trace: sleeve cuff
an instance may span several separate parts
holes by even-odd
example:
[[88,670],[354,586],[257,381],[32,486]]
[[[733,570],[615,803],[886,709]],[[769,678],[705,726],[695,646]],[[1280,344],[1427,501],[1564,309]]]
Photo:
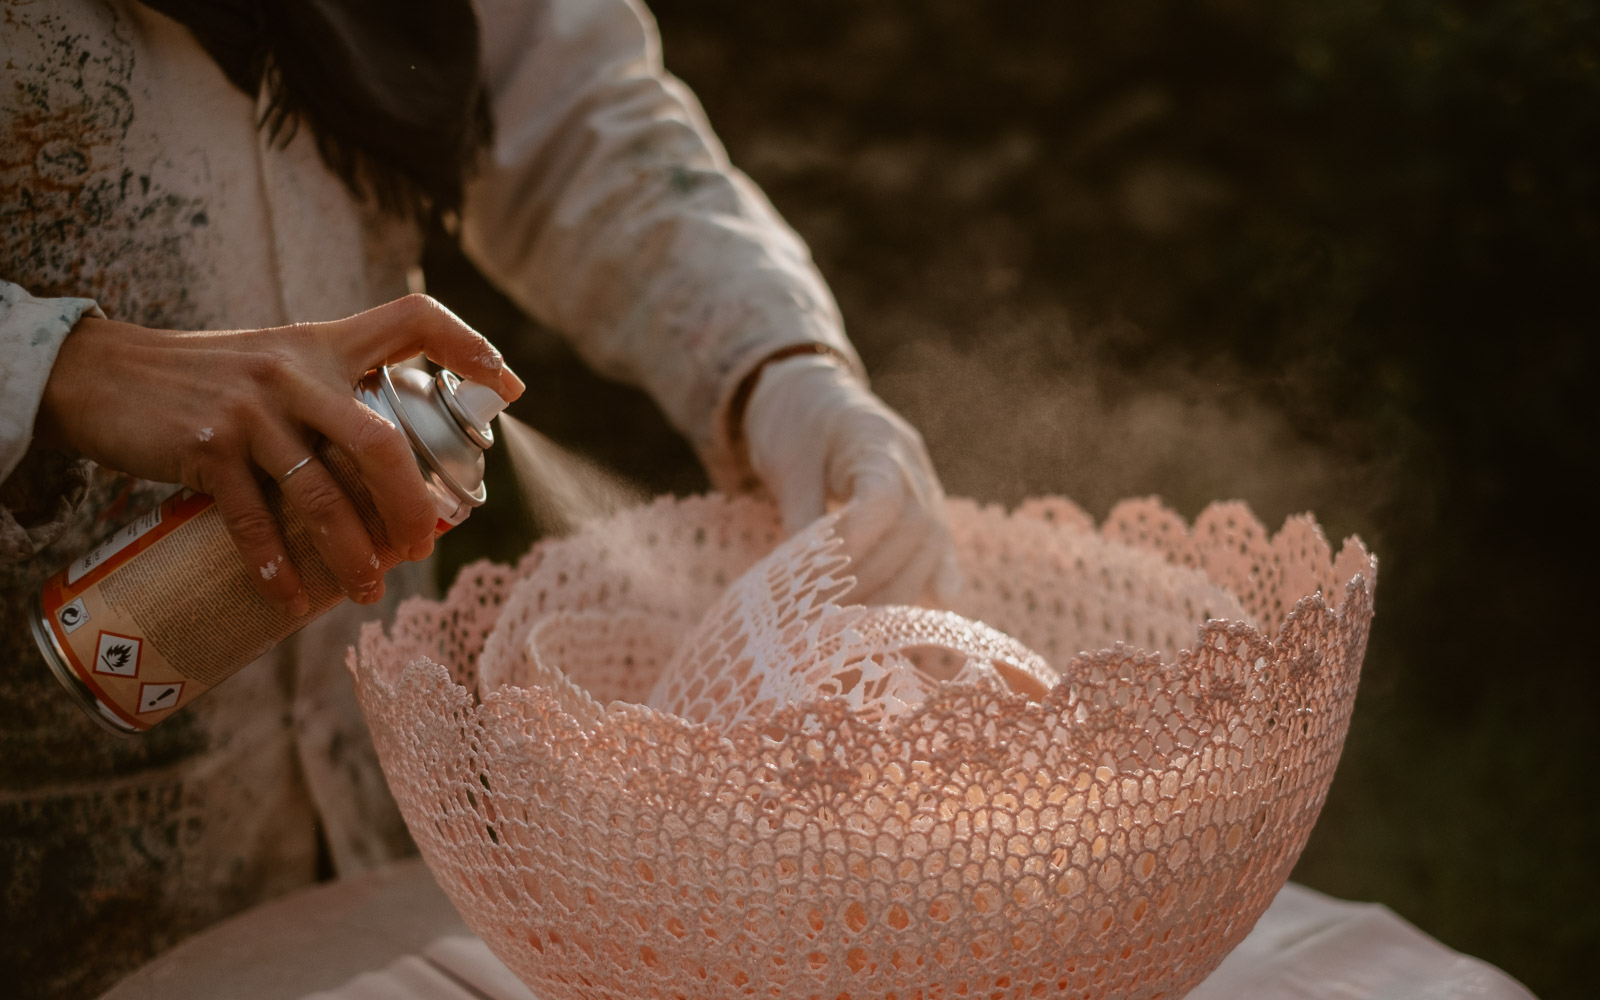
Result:
[[726,493],[754,492],[762,486],[750,462],[744,431],[745,412],[761,373],[768,365],[794,357],[819,356],[833,360],[857,376],[865,385],[868,380],[863,366],[848,340],[842,334],[827,341],[807,341],[792,343],[755,354],[730,371],[715,409],[711,425],[713,437],[701,458],[714,488]]
[[6,360],[0,367],[0,562],[31,558],[67,529],[87,490],[89,461],[33,446],[35,422],[44,391],[62,342],[84,315],[105,316],[93,300],[81,298],[37,298],[15,284],[0,280],[0,351]]

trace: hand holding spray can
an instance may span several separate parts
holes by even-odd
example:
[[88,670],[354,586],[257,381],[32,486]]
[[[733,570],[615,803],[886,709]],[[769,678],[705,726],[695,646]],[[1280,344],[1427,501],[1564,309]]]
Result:
[[[43,584],[32,623],[34,636],[50,669],[92,718],[116,733],[137,733],[151,728],[334,606],[345,596],[299,521],[274,486],[266,486],[268,501],[280,522],[292,558],[302,575],[310,610],[295,617],[257,595],[212,498],[184,488],[93,548]],[[490,423],[506,404],[496,391],[441,370],[436,376],[412,368],[386,366],[368,374],[356,388],[359,399],[404,430],[437,511],[436,535],[459,523],[485,500],[483,451],[495,442]],[[378,511],[353,462],[325,441],[315,455],[349,496],[374,543],[384,573],[402,559],[388,544]]]

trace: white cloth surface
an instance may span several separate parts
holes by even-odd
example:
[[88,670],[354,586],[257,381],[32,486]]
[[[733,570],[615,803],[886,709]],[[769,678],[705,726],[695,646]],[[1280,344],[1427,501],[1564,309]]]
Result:
[[1451,950],[1380,904],[1342,901],[1292,882],[1285,886],[1248,936],[1200,986],[1187,995],[1192,1000],[1528,1000],[1534,996],[1520,984],[1490,964]]
[[423,949],[420,955],[403,956],[382,969],[361,974],[336,990],[309,994],[302,1000],[539,1000],[536,996],[498,960],[481,940],[474,937],[453,935],[438,938]]
[[[177,995],[193,1000],[283,1000],[290,997],[323,1000],[537,1000],[477,938],[468,934],[422,862],[414,860],[309,890],[260,907],[192,938],[118,984],[102,1000],[143,1000]],[[1453,951],[1378,904],[1345,902],[1293,883],[1286,885],[1249,935],[1188,998],[1198,1000],[1528,1000],[1533,994],[1491,965]]]
[[[1284,888],[1250,935],[1199,987],[1187,994],[1188,1000],[1532,1000],[1532,994],[1498,969],[1444,947],[1381,905],[1339,901],[1291,883]],[[306,995],[308,1000],[538,1000],[477,938],[451,935],[434,940],[418,954],[401,957],[381,970],[363,973],[336,990]]]

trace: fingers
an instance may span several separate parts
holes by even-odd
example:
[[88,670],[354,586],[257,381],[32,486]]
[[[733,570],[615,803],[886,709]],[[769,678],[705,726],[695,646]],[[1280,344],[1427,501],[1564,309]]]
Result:
[[[437,511],[403,431],[354,397],[350,390],[373,366],[411,358],[420,352],[466,378],[493,388],[509,401],[522,393],[524,386],[489,342],[428,296],[413,294],[343,320],[272,331],[288,349],[267,351],[260,384],[265,391],[264,426],[255,423],[247,432],[252,461],[270,476],[279,476],[311,451],[304,443],[325,437],[354,462],[383,523],[382,537],[402,558],[419,560],[432,552]],[[356,601],[369,602],[382,595],[380,559],[348,496],[321,462],[315,462],[283,484],[285,500],[311,530],[312,540],[344,590]]]
[[769,476],[769,481],[774,481],[775,495],[783,520],[785,535],[792,535],[826,514],[826,489],[820,470],[817,474],[787,477],[781,480]]
[[848,553],[859,561],[880,546],[897,526],[909,496],[897,465],[885,455],[880,460],[857,465],[846,474],[842,484],[832,486],[830,493],[847,503],[841,514],[838,531]]
[[356,465],[378,511],[388,543],[402,558],[415,560],[426,557],[433,549],[434,531],[438,515],[403,430],[355,398],[341,393],[330,393],[309,385],[300,388],[296,408],[310,428],[336,444]]
[[215,501],[231,538],[243,562],[252,585],[263,599],[293,617],[300,617],[309,611],[309,603],[299,573],[291,561],[279,526],[259,487],[244,465],[236,465],[218,471],[206,488]]
[[948,528],[943,519],[943,494],[917,433],[888,410],[848,423],[846,432],[855,443],[840,450],[849,457],[831,478],[842,479],[835,491],[851,500],[842,515],[839,531],[849,554],[857,561],[853,569],[859,583],[851,598],[866,603],[927,603],[940,599],[937,589],[953,590],[958,580]]
[[965,584],[965,576],[962,570],[954,548],[953,540],[948,540],[949,546],[937,565],[931,583],[934,605],[948,607],[953,605],[960,596]]
[[943,508],[943,494],[919,434],[847,371],[823,359],[810,357],[780,360],[762,371],[743,416],[751,464],[779,503],[787,533],[793,534],[826,512],[830,500],[845,501],[836,529],[857,581],[850,598],[863,602],[898,601],[920,602],[932,586],[935,601],[960,585]]
[[376,365],[406,360],[420,353],[467,379],[496,388],[508,402],[520,396],[525,387],[491,343],[431,297],[414,293],[330,325],[339,327],[333,338],[352,384]]
[[920,606],[936,606],[947,603],[948,599],[942,594],[940,577],[948,564],[952,568],[954,564],[947,531],[941,523],[929,520],[917,526],[922,537],[908,561],[891,576],[871,598],[873,604],[904,604]]
[[358,603],[371,604],[383,595],[382,564],[375,545],[349,497],[331,473],[296,435],[264,435],[257,446],[256,463],[266,470],[294,470],[287,475],[278,471],[279,487],[287,505],[304,526],[315,549],[344,592]]
[[858,581],[851,599],[864,602],[872,597],[913,554],[918,539],[916,531],[903,521],[906,495],[898,482],[881,482],[874,479],[857,479],[855,488],[848,493],[849,501],[840,512],[837,532],[852,563],[851,571]]
[[[918,503],[907,501],[915,495],[907,486],[878,485],[869,477],[864,477],[841,514],[836,531],[852,561],[851,572],[858,581],[849,598],[860,603],[942,604],[952,600],[959,588],[960,573],[954,559],[946,526]],[[802,476],[782,482],[777,496],[786,534],[794,534],[823,515],[827,506],[821,476]]]
[[[962,577],[952,549],[949,533],[942,521],[913,506],[902,508],[901,524],[869,550],[846,548],[853,560],[851,571],[858,581],[850,596],[852,602],[867,604],[907,604],[921,606],[947,606],[959,593]],[[842,519],[850,515],[848,506]]]
[[[898,505],[893,527],[864,549],[846,535],[846,550],[854,562],[851,571],[858,581],[850,599],[863,603],[917,603],[930,576],[942,557],[946,542],[938,522],[914,504]],[[852,502],[841,516],[841,536],[850,529],[849,519],[856,505]]]
[[[266,601],[284,608],[305,605],[305,576],[296,570],[259,476],[279,477],[311,453],[310,443],[326,437],[351,458],[373,498],[385,537],[403,557],[419,558],[431,551],[437,514],[404,434],[355,399],[352,390],[371,367],[423,353],[473,381],[492,387],[510,401],[524,386],[487,341],[426,296],[411,296],[341,321],[247,330],[175,332],[93,321],[68,340],[79,345],[71,359],[63,354],[50,383],[43,432],[51,432],[56,411],[68,406],[87,416],[64,423],[57,437],[103,464],[150,480],[179,481],[213,496],[254,586]],[[309,528],[311,541],[345,590],[358,600],[376,600],[383,591],[377,565],[389,552],[368,536],[350,498],[320,461],[302,467],[282,485],[285,504]],[[126,420],[127,412],[142,413],[141,420]]]

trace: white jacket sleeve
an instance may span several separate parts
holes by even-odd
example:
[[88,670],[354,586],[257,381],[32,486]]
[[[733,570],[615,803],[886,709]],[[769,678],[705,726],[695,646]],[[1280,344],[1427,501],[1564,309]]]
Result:
[[0,279],[0,562],[29,558],[60,534],[82,496],[86,479],[85,463],[59,455],[30,451],[36,417],[60,344],[84,314],[103,315],[92,300],[79,298],[35,298],[19,286]]
[[491,158],[469,186],[462,221],[462,246],[477,266],[531,315],[567,336],[583,358],[600,372],[645,388],[694,445],[717,487],[730,488],[749,473],[729,438],[727,411],[737,386],[766,359],[784,348],[820,343],[860,370],[830,293],[801,242],[751,182],[731,166],[692,94],[664,71],[655,24],[636,0],[482,0],[484,55],[496,126]]

